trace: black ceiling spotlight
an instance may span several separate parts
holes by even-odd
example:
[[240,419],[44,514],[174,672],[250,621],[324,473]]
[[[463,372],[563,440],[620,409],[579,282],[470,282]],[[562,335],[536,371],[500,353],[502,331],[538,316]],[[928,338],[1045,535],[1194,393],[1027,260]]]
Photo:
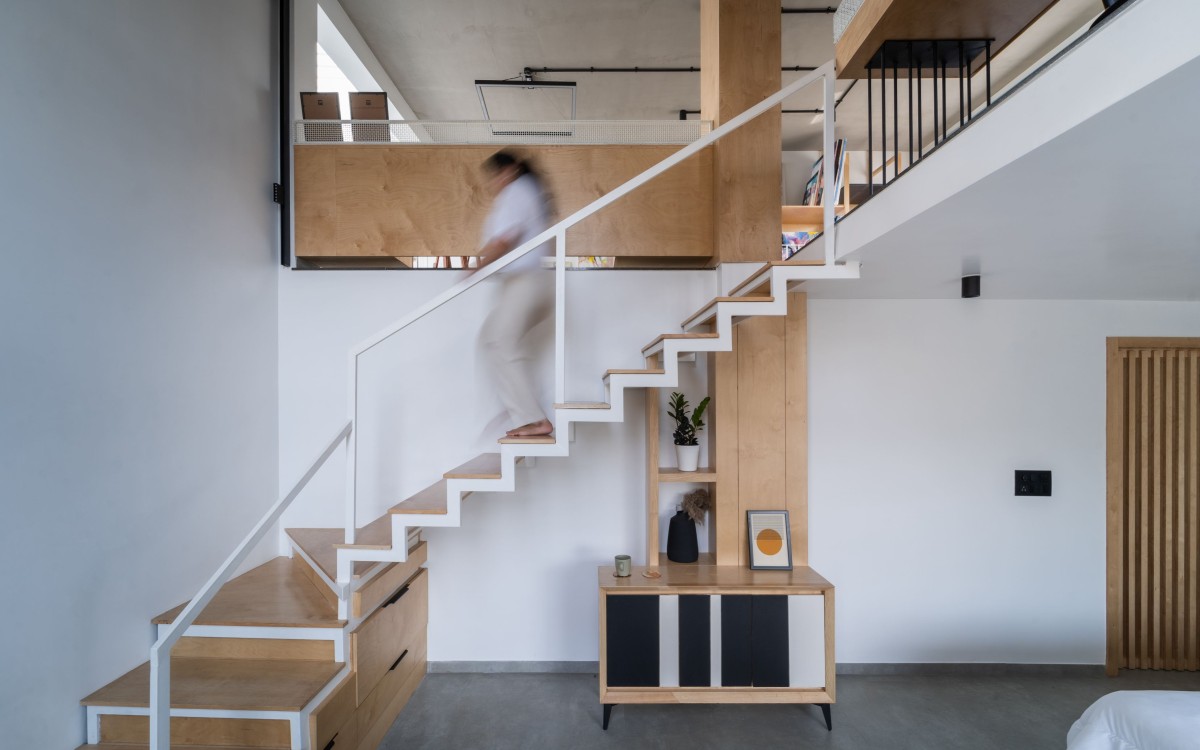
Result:
[[961,280],[961,297],[964,299],[978,298],[981,292],[980,275],[975,274],[971,275],[964,275]]

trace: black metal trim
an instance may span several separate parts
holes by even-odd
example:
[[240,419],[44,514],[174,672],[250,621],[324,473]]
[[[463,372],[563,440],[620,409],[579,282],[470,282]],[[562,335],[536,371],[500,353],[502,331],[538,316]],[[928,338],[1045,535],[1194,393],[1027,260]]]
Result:
[[291,160],[292,156],[291,132],[292,112],[291,48],[292,33],[291,0],[277,0],[278,91],[279,95],[279,181],[277,185],[282,188],[275,201],[280,205],[280,265],[291,268],[292,212],[289,199],[292,180]]
[[406,648],[403,653],[399,656],[391,666],[388,671],[394,671],[410,651]]
[[832,7],[827,7],[823,8],[781,8],[781,14],[832,14],[836,12],[836,8]]
[[405,584],[388,600],[381,606],[381,609],[390,606],[395,603],[407,593],[410,587],[409,584]]
[[[335,746],[336,740],[338,733],[335,733],[328,743],[322,750],[331,750]],[[289,0],[281,0],[281,2],[286,2]]]

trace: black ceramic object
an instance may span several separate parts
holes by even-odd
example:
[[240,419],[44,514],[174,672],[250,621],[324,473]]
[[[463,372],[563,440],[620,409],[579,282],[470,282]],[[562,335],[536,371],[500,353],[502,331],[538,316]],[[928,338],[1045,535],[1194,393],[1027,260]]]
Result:
[[696,524],[681,508],[670,520],[667,543],[667,557],[671,562],[680,563],[695,563],[699,557]]

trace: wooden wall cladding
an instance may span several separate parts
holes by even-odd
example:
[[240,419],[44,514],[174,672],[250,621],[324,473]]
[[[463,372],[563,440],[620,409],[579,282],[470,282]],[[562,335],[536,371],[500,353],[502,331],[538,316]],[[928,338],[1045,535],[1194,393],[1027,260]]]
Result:
[[[489,204],[481,165],[497,148],[493,146],[355,146],[314,145],[295,148],[295,232],[297,257],[442,256],[471,255],[478,246],[481,226]],[[568,254],[575,256],[668,257],[710,257],[713,243],[712,192],[712,153],[706,149],[568,231]],[[677,146],[604,146],[539,146],[518,150],[529,156],[548,181],[556,206],[556,219],[563,218],[678,150]]]
[[1114,676],[1119,669],[1200,670],[1200,451],[1200,339],[1109,338],[1108,343],[1108,391],[1107,414],[1108,466],[1108,594],[1107,671]]

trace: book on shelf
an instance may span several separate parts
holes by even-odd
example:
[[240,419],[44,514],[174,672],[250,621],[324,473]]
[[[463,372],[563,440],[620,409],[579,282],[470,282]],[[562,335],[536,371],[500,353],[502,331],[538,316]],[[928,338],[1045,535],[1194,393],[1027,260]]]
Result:
[[[824,154],[815,161],[803,196],[802,205],[811,206],[819,206],[824,205],[825,193]],[[833,189],[833,202],[837,202],[842,190],[846,177],[844,173],[846,161],[846,139],[837,139],[835,146],[834,160],[835,166],[835,173],[832,181]]]

